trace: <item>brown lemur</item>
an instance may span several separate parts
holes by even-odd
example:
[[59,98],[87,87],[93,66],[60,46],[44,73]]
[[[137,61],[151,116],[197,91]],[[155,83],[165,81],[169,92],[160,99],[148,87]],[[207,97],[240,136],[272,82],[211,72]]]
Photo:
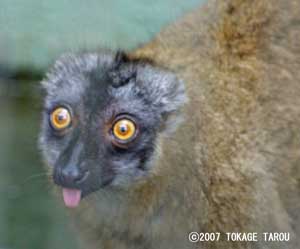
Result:
[[[62,189],[65,204],[70,207],[77,207],[69,211],[82,237],[83,248],[148,249],[183,248],[299,248],[300,232],[300,0],[209,0],[206,4],[165,29],[151,42],[133,52],[104,52],[63,55],[55,64],[43,82],[46,93],[40,144],[46,162],[56,184]],[[232,242],[225,239],[225,232],[258,232],[258,242]],[[220,241],[191,243],[187,235],[191,232],[221,232]],[[285,232],[290,234],[290,242],[267,242],[260,236],[264,232]]]

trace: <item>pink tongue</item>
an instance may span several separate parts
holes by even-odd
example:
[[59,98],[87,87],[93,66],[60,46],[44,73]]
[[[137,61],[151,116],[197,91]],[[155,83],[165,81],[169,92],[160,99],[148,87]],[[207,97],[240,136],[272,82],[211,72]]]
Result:
[[78,206],[80,202],[81,198],[81,190],[75,189],[71,189],[63,188],[63,197],[65,205],[70,208],[74,208]]

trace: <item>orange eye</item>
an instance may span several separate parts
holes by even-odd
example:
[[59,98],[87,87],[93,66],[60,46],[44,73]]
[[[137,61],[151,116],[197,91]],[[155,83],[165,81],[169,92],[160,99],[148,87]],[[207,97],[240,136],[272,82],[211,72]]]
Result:
[[54,129],[59,130],[65,129],[66,128],[70,125],[71,121],[71,116],[69,112],[66,108],[60,107],[56,109],[51,113],[50,120],[52,125]]
[[129,139],[133,138],[136,132],[136,128],[135,123],[128,119],[121,119],[114,124],[113,129],[113,135],[118,139],[122,141],[131,140]]

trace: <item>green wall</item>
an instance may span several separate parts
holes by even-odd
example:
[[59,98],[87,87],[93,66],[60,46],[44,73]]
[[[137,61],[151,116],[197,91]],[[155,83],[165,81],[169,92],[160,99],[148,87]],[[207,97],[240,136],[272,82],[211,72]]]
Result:
[[13,69],[24,68],[44,69],[54,58],[64,51],[70,51],[86,49],[96,49],[100,47],[117,48],[132,48],[148,40],[165,25],[204,0],[92,0],[0,0],[0,65]]

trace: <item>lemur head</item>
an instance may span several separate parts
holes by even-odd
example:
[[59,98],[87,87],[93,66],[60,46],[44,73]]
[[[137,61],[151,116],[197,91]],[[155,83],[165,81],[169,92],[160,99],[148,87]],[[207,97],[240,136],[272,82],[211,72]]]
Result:
[[100,54],[66,55],[59,59],[42,83],[46,91],[42,127],[40,135],[40,145],[46,162],[52,170],[54,182],[63,188],[64,198],[66,205],[72,207],[77,206],[81,198],[104,187],[122,187],[129,186],[138,180],[147,178],[155,165],[156,143],[159,135],[174,129],[177,122],[173,114],[178,112],[186,99],[183,83],[177,79],[173,73],[155,66],[149,62],[141,60],[131,60],[123,53],[115,53],[105,52]]

